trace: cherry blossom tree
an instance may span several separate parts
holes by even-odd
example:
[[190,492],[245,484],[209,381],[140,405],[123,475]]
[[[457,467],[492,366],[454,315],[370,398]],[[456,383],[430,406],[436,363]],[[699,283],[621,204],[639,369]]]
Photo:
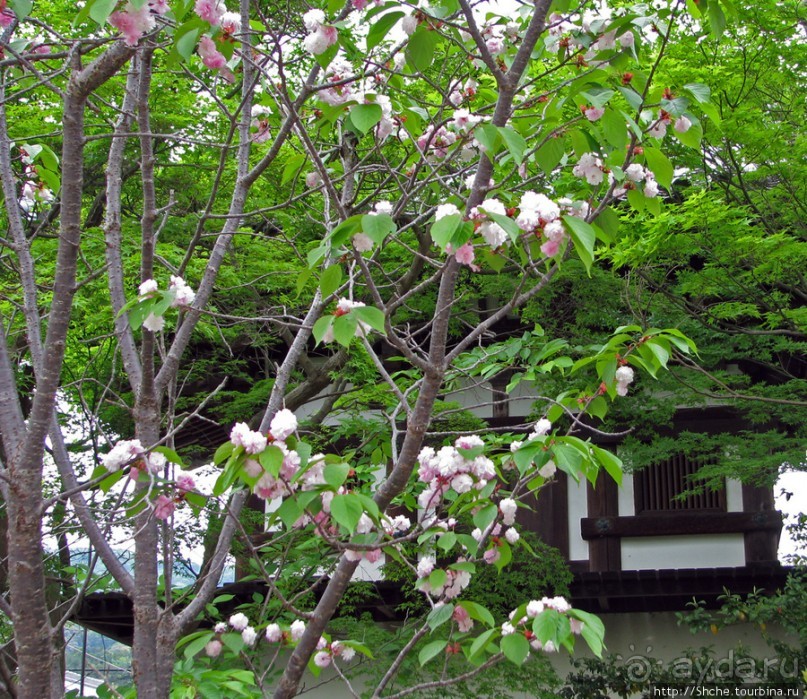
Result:
[[[618,236],[616,209],[627,206],[658,213],[674,172],[665,149],[697,146],[710,101],[700,84],[655,85],[654,77],[670,43],[724,17],[721,4],[671,2],[614,6],[546,0],[502,6],[451,0],[431,4],[334,2],[321,7],[213,0],[89,0],[78,10],[53,2],[0,1],[3,53],[0,89],[0,176],[5,205],[2,251],[6,265],[0,350],[0,422],[3,466],[0,488],[8,513],[8,594],[1,607],[13,622],[19,697],[62,696],[59,632],[81,601],[80,593],[54,608],[47,600],[42,525],[53,507],[64,502],[134,608],[133,664],[138,697],[168,697],[177,645],[184,636],[186,653],[217,657],[224,648],[289,651],[279,681],[258,688],[277,697],[295,696],[304,671],[350,662],[362,644],[330,638],[326,627],[360,563],[387,556],[410,567],[431,610],[372,693],[383,697],[406,655],[429,635],[435,638],[419,651],[422,664],[448,652],[464,656],[469,669],[446,683],[473,677],[501,659],[520,665],[530,653],[572,648],[578,636],[599,654],[603,630],[600,621],[557,598],[526,600],[503,623],[462,593],[479,565],[505,569],[520,538],[516,515],[526,496],[544,487],[558,470],[593,482],[601,469],[619,479],[619,459],[579,436],[582,423],[604,417],[610,401],[629,399],[631,384],[662,371],[673,349],[691,353],[693,343],[676,330],[624,326],[587,354],[534,334],[535,371],[569,380],[561,395],[536,396],[543,417],[515,443],[491,434],[430,435],[436,403],[450,382],[478,386],[509,365],[498,324],[545,290],[563,264],[590,270],[599,251]],[[199,349],[224,337],[223,328],[258,324],[283,344],[259,418],[231,423],[213,459],[221,471],[213,489],[197,488],[177,439],[221,389],[185,409],[185,383]],[[274,584],[284,573],[282,557],[261,566],[283,615],[267,621],[236,615],[212,630],[197,630],[197,619],[213,598],[249,493],[274,503],[265,523],[275,542],[292,547],[314,539],[325,589],[314,609],[301,609]],[[384,456],[315,454],[294,413],[359,356],[387,397],[379,411],[390,433]],[[226,502],[222,526],[191,597],[174,598],[170,582],[171,523],[178,507],[203,509]],[[297,295],[283,307],[263,296],[247,316],[228,312],[223,279],[239,275],[231,259],[244,240],[255,257],[282,247]],[[67,404],[89,414],[96,439],[91,468],[76,455]],[[128,527],[135,547],[133,572],[123,565],[107,539],[112,524]],[[483,312],[476,303],[478,279],[509,279]],[[125,412],[127,433],[105,421],[102,406],[113,402]],[[74,379],[66,369],[79,361],[84,347],[94,369]],[[59,471],[55,492],[42,492],[47,463]],[[269,261],[258,277],[238,280],[251,287],[275,270]],[[409,517],[388,512],[399,503],[417,504]],[[382,351],[386,347],[400,359],[394,370]],[[100,298],[109,309],[88,320]],[[319,369],[309,354],[326,357]]]

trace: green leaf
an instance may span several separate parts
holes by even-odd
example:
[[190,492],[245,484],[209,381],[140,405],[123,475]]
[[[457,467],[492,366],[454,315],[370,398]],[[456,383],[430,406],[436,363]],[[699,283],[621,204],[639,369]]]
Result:
[[583,455],[577,450],[571,447],[556,443],[553,447],[554,460],[559,469],[577,479],[581,470],[583,463]]
[[543,172],[548,176],[560,162],[564,155],[566,147],[564,139],[560,137],[552,136],[536,151],[535,156],[536,161]]
[[200,37],[204,31],[206,23],[198,17],[194,17],[177,28],[174,34],[174,41],[177,53],[185,59],[190,58],[196,48]]
[[264,469],[274,477],[278,476],[284,460],[284,453],[279,447],[272,445],[268,445],[258,457],[258,460]]
[[155,305],[153,299],[149,299],[144,301],[136,303],[129,312],[128,316],[130,325],[133,330],[138,330],[142,325],[145,320],[152,311]]
[[89,10],[89,16],[100,25],[104,25],[106,22],[109,16],[114,10],[117,4],[117,0],[94,0]]
[[336,318],[332,315],[327,315],[318,319],[314,324],[312,332],[317,344],[321,343],[324,336],[333,323]]
[[396,224],[388,214],[369,214],[363,216],[361,220],[362,231],[377,245],[381,245],[386,237],[397,230]]
[[331,515],[335,522],[339,524],[346,529],[349,533],[353,533],[363,513],[363,508],[360,500],[354,494],[346,494],[344,495],[335,495],[331,502]]
[[319,265],[322,259],[324,259],[328,251],[327,245],[321,244],[307,252],[307,263],[309,270]]
[[385,314],[379,309],[372,306],[365,306],[352,309],[351,313],[355,315],[361,321],[365,323],[382,335],[386,336],[385,323]]
[[475,526],[484,531],[487,527],[495,518],[498,512],[498,508],[494,503],[489,503],[473,515],[473,521]]
[[495,621],[493,616],[487,608],[475,602],[469,601],[463,601],[458,605],[465,609],[471,618],[477,620],[490,627],[495,627]]
[[701,104],[709,102],[711,97],[710,88],[708,85],[700,83],[689,83],[684,85],[683,89],[687,91],[697,102]]
[[[109,492],[111,488],[123,478],[124,474],[124,470],[119,470],[112,473],[101,481],[98,486],[101,491],[105,493]],[[102,472],[106,472],[105,468],[101,465]],[[93,478],[98,477],[94,471]]]
[[650,169],[654,174],[659,183],[669,190],[672,185],[674,170],[672,165],[668,158],[660,150],[650,147],[644,147],[644,153],[647,164]]
[[384,39],[395,24],[404,16],[404,12],[396,11],[385,15],[380,18],[373,21],[368,32],[366,43],[368,52],[380,43]]
[[338,41],[320,54],[315,56],[316,61],[323,69],[327,69],[330,64],[334,59],[340,48],[340,44]]
[[358,325],[358,318],[355,313],[351,312],[350,313],[336,317],[333,322],[333,332],[335,340],[340,344],[347,347],[355,336]]
[[501,642],[501,650],[507,659],[516,665],[520,666],[528,656],[530,651],[530,647],[529,642],[523,634],[517,632],[502,637]]
[[669,351],[660,342],[653,339],[650,339],[643,345],[649,349],[658,361],[662,368],[666,368],[670,355]]
[[432,30],[421,25],[409,39],[405,52],[406,62],[414,69],[421,72],[427,70],[433,61],[436,47],[440,38],[438,32]]
[[564,221],[570,230],[573,243],[576,251],[590,276],[590,271],[594,258],[594,247],[596,240],[596,233],[593,227],[581,219],[573,216],[563,216]]
[[498,633],[498,629],[494,628],[483,633],[475,639],[471,646],[470,650],[468,654],[469,660],[482,653],[488,645],[493,637]]
[[607,402],[602,396],[596,396],[591,402],[588,407],[587,412],[592,415],[604,421],[608,409]]
[[447,640],[437,640],[428,644],[422,648],[418,655],[418,659],[421,667],[428,663],[429,661],[443,652],[447,645]]
[[437,541],[437,547],[443,551],[448,552],[456,544],[457,540],[457,536],[454,532],[450,531],[440,537]]
[[339,287],[342,281],[343,276],[343,272],[340,264],[333,264],[324,270],[321,276],[319,285],[323,298],[326,299],[334,293]]
[[571,617],[576,618],[583,622],[583,627],[581,635],[589,646],[592,651],[597,657],[601,657],[603,648],[603,640],[605,631],[603,623],[598,617],[593,614],[577,609],[573,609],[568,612]]
[[287,529],[291,530],[295,524],[303,514],[303,509],[295,498],[286,498],[277,509],[276,513]]
[[361,229],[362,215],[354,215],[342,222],[331,231],[326,238],[330,240],[332,246],[339,247],[345,243],[352,235]]
[[228,441],[218,447],[214,455],[214,459],[213,460],[215,465],[219,465],[228,459],[236,448],[232,442]]
[[454,610],[454,604],[448,603],[433,609],[429,614],[427,618],[427,622],[431,630],[433,631],[450,619]]
[[381,516],[380,510],[374,500],[366,495],[358,492],[354,494],[362,505],[365,512],[372,518],[376,520]]
[[511,127],[507,126],[505,127],[499,127],[498,130],[508,150],[511,154],[516,163],[521,164],[524,158],[524,154],[528,148],[526,140],[517,132]]
[[39,159],[44,167],[54,172],[58,172],[59,168],[59,161],[58,157],[51,148],[43,144],[39,155]]
[[500,147],[502,139],[501,133],[496,127],[491,124],[482,124],[475,129],[474,136],[485,149],[488,156],[493,157],[498,151]]
[[192,658],[206,646],[209,641],[213,638],[214,634],[208,631],[209,632],[200,632],[200,635],[196,638],[188,643],[184,649],[183,653],[185,658]]
[[[450,564],[448,568],[452,570],[468,572],[472,574],[476,573],[476,565],[471,561],[459,561],[459,562]],[[468,535],[458,535],[458,539],[468,548],[471,548],[476,542]],[[471,541],[463,541],[463,537],[467,537]]]
[[624,116],[621,113],[608,109],[597,123],[603,131],[606,140],[610,145],[623,152],[628,142],[628,133]]
[[355,106],[351,109],[349,114],[352,125],[362,134],[366,134],[381,121],[383,114],[381,106],[377,104],[360,104]]
[[245,644],[241,633],[229,632],[221,635],[221,640],[225,646],[227,646],[233,653],[238,654],[243,648]]
[[712,0],[708,5],[707,9],[711,32],[719,39],[725,31],[727,23],[725,15],[717,0]]
[[647,199],[642,192],[636,189],[631,189],[627,191],[627,198],[629,203],[636,211],[640,212],[645,211]]
[[692,123],[689,129],[683,133],[673,130],[673,134],[680,142],[689,147],[694,149],[698,149],[702,140],[703,132],[701,125],[697,123],[690,117]]
[[438,220],[431,226],[430,233],[432,239],[443,251],[456,232],[463,224],[463,218],[461,214],[451,214]]
[[623,87],[621,86],[617,88],[633,109],[638,110],[641,108],[643,102],[642,97],[637,91],[630,87]]
[[623,466],[622,462],[615,454],[591,444],[591,450],[594,457],[618,485],[622,485],[623,470]]
[[714,125],[719,127],[721,125],[722,121],[719,110],[715,105],[711,104],[701,104],[700,107],[704,114],[706,114],[713,123]]
[[30,14],[33,6],[33,0],[11,0],[10,4],[18,20],[22,20]]
[[440,588],[445,585],[447,578],[446,571],[440,568],[436,568],[438,569],[433,570],[426,580],[432,589],[436,589]]
[[499,557],[494,564],[498,572],[500,572],[512,561],[512,553],[510,545],[505,540],[500,540],[498,545],[499,553]]
[[296,154],[290,157],[285,164],[281,178],[281,186],[285,185],[295,177],[304,163],[307,161],[305,154]]
[[350,466],[346,463],[328,463],[323,469],[323,477],[326,483],[336,490],[346,481],[350,471]]

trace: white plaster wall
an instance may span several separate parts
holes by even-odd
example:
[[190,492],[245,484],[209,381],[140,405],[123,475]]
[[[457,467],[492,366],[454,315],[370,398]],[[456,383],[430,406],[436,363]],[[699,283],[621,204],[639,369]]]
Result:
[[726,483],[726,503],[728,512],[739,512],[743,511],[742,486],[741,481],[730,479]]
[[631,516],[635,515],[634,484],[634,478],[633,474],[623,473],[622,485],[618,491],[618,512],[619,516]]
[[717,535],[670,536],[623,538],[621,542],[622,566],[624,570],[736,567],[745,566],[744,538],[742,534],[721,534]]
[[509,410],[511,417],[524,417],[530,413],[535,399],[535,394],[538,393],[536,384],[523,381],[512,390],[508,395],[510,403]]
[[[738,657],[735,650],[740,644],[754,656],[776,662],[776,655],[764,639],[758,627],[749,623],[731,625],[721,629],[716,635],[708,631],[693,634],[686,625],[678,625],[674,612],[639,612],[599,615],[605,626],[606,652],[617,655],[628,668],[641,672],[646,658],[660,659],[666,664],[677,662],[684,663],[689,656],[684,650],[694,648],[711,647],[714,651],[715,667],[718,672],[726,673],[730,671],[727,664]],[[552,663],[559,675],[564,678],[571,669],[569,654],[556,654],[551,657]],[[778,627],[769,626],[765,632],[774,638],[786,638],[786,634]],[[576,645],[576,656],[593,656],[584,643]],[[783,669],[788,670],[791,665],[785,665]],[[693,665],[693,669],[697,674],[698,668]]]
[[482,384],[480,385],[467,385],[455,391],[445,394],[444,400],[450,402],[456,402],[473,414],[478,417],[485,418],[489,418],[493,416],[492,407],[493,394],[489,384]]
[[569,524],[569,554],[570,560],[589,560],[589,546],[587,541],[582,538],[580,520],[588,516],[587,509],[587,482],[584,478],[578,483],[569,476],[567,493]]

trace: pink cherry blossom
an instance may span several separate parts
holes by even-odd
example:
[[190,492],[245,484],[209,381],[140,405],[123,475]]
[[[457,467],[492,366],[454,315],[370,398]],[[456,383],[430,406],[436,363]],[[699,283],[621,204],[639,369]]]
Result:
[[274,416],[270,424],[270,432],[274,438],[279,441],[283,441],[297,430],[298,423],[297,419],[293,412],[285,408],[278,411]]
[[679,133],[683,133],[687,132],[690,128],[692,124],[690,120],[686,116],[682,116],[677,119],[674,126],[675,131]]
[[464,633],[470,631],[474,623],[468,612],[464,607],[457,605],[454,609],[452,616],[453,619],[457,624],[459,631]]
[[219,0],[196,0],[194,8],[194,12],[203,20],[214,26],[219,24],[226,9]]
[[166,520],[174,513],[175,505],[173,499],[161,493],[154,502],[154,515],[157,519]]
[[112,13],[108,19],[109,23],[116,28],[123,34],[125,43],[129,46],[134,46],[145,33],[152,30],[155,26],[155,21],[147,4],[138,9],[134,8],[131,3],[127,3],[124,10]]
[[475,258],[474,249],[471,243],[467,243],[456,250],[455,257],[459,263],[474,268],[473,262]]
[[584,116],[591,122],[595,122],[601,118],[605,112],[605,108],[597,108],[593,106],[587,106],[582,109]]
[[560,247],[560,241],[556,240],[549,240],[541,245],[540,249],[543,255],[547,257],[553,257],[559,253]]
[[498,561],[501,557],[501,553],[497,545],[496,546],[485,551],[483,555],[483,559],[487,564],[491,565]]
[[195,483],[194,479],[190,476],[186,474],[181,474],[176,480],[176,485],[178,490],[182,492],[189,492],[195,489]]
[[223,644],[218,639],[213,639],[206,644],[205,649],[205,654],[209,657],[214,658],[219,656],[223,648]]

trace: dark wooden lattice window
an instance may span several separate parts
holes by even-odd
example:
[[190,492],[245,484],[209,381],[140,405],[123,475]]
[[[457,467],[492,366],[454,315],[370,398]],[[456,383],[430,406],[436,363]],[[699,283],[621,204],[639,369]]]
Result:
[[[700,467],[710,462],[705,458],[693,458],[680,454],[650,465],[636,474],[634,480],[635,506],[637,515],[646,512],[699,511],[726,511],[725,489],[715,490],[705,489],[701,492],[691,493],[697,484],[692,477]],[[683,497],[684,493],[690,493]]]

